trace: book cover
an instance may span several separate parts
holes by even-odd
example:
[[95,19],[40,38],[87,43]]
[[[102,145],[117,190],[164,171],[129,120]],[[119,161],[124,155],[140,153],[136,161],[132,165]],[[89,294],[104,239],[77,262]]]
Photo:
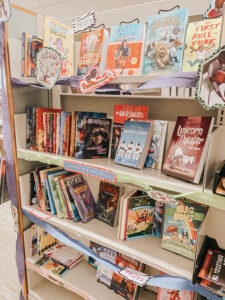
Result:
[[119,144],[117,150],[114,162],[120,164],[128,166],[139,169],[143,168],[147,155],[149,147],[150,142],[152,137],[153,128],[153,124],[150,122],[126,121],[121,136]]
[[183,72],[194,71],[198,72],[198,67],[201,62],[208,57],[220,46],[220,42],[222,22],[222,18],[217,18],[215,19],[207,20],[191,23],[189,23],[187,30],[186,36],[182,70]]
[[106,68],[114,70],[117,75],[139,75],[141,74],[143,54],[143,46],[145,34],[145,24],[141,23],[137,24],[130,24],[118,26],[113,26],[111,27],[109,43],[108,48]]
[[36,139],[36,109],[37,108],[33,107],[31,113],[32,111],[30,122],[31,122],[30,125],[30,150],[34,150],[34,152],[37,148]]
[[163,156],[166,137],[167,128],[168,124],[168,121],[154,120],[154,128],[150,147],[147,156],[145,164],[145,167],[147,167],[155,169],[161,169],[162,165]]
[[[89,248],[93,251],[100,257],[109,261],[115,264],[117,255],[117,252],[111,249],[99,244],[92,241],[90,241],[90,243]],[[99,264],[96,260],[91,257],[89,257],[88,260],[89,265],[95,268],[96,269],[98,268]]]
[[59,263],[67,268],[71,269],[73,267],[84,258],[84,255],[80,252],[73,248],[61,243],[59,243],[43,252],[45,253],[43,254],[49,257],[53,260]]
[[[67,204],[64,200],[64,199],[60,184],[59,183],[59,178],[67,176],[67,174],[63,174],[52,178],[55,193],[55,197],[57,197],[57,200],[55,200],[59,203],[58,205],[60,206],[63,217],[64,218],[68,218],[67,208]],[[58,213],[57,214],[58,216]]]
[[83,76],[87,73],[88,69],[92,66],[98,66],[100,70],[100,74],[101,76],[105,72],[106,54],[107,49],[106,48],[108,40],[108,31],[104,29],[99,29],[101,30],[97,30],[89,32],[82,33],[81,38],[81,42],[79,60],[77,74],[79,76]]
[[57,240],[42,228],[40,227],[38,227],[37,241],[38,245],[38,255],[42,255],[46,249],[50,248],[51,247],[57,243]]
[[55,275],[61,276],[62,275],[68,270],[66,267],[52,260],[50,260],[46,261],[41,267],[40,265],[40,269],[41,269],[45,271],[51,275],[51,273]]
[[195,117],[188,116],[190,117],[178,117],[168,150],[164,160],[163,167],[163,171],[165,174],[180,178],[194,183],[199,183],[204,165],[209,135],[212,129],[213,119],[212,117],[201,117],[193,116]]
[[22,33],[22,45],[21,49],[22,47],[21,62],[21,77],[25,77],[25,47],[26,37],[26,33]]
[[191,202],[178,200],[179,204],[177,206],[171,205],[167,205],[165,209],[164,224],[163,229],[162,244],[162,248],[166,249],[184,256],[193,260],[195,256],[195,254],[197,243],[197,234],[204,219],[206,214],[206,206],[201,205]]
[[143,74],[148,75],[151,73],[171,73],[180,72],[182,65],[182,60],[184,43],[186,28],[188,20],[188,10],[185,8],[183,8],[149,17],[148,22],[146,36],[144,55],[144,59]]
[[100,220],[112,226],[116,226],[116,224],[118,220],[119,204],[121,191],[121,187],[120,187],[116,185],[101,181],[100,186],[98,198],[96,206],[96,213],[95,217]]
[[44,35],[43,46],[46,47],[50,47],[56,50],[61,55],[61,59],[62,67],[60,76],[62,77],[73,76],[74,74],[74,42],[73,29],[47,16],[44,16]]
[[104,158],[108,157],[110,139],[111,125],[111,119],[86,118],[86,122],[84,132],[84,141],[83,158]]
[[33,224],[30,229],[31,239],[31,256],[33,256],[37,255],[38,251],[37,236],[38,238],[38,229],[36,224]]
[[32,107],[27,107],[26,110],[26,148],[29,150],[31,147],[31,125],[32,111]]
[[71,113],[62,111],[61,114],[61,122],[60,139],[60,155],[65,155],[66,153],[67,143],[68,139],[67,141],[68,124],[69,125],[67,121],[68,121],[67,118],[69,114]]

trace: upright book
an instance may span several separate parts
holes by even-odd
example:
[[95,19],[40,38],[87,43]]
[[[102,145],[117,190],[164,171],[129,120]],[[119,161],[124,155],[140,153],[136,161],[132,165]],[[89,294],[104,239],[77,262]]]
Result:
[[169,73],[180,72],[182,65],[183,48],[185,36],[186,28],[188,20],[188,10],[185,8],[183,8],[149,17],[148,21],[145,45],[144,61],[143,72],[144,75],[148,75],[151,73]]
[[141,23],[137,24],[130,24],[118,26],[114,26],[111,28],[110,37],[108,48],[106,68],[113,69],[117,75],[140,75],[142,69],[143,51],[143,47],[145,32],[145,24]]

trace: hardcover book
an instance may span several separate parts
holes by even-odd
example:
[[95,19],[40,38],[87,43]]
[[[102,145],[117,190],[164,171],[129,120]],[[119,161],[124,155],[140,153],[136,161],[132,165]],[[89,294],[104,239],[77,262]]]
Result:
[[149,121],[150,122],[140,121],[141,122],[135,121],[126,121],[124,127],[117,150],[114,162],[116,163],[128,166],[139,169],[143,168],[147,155],[151,140],[153,131],[153,123]]
[[108,48],[106,68],[114,70],[117,75],[141,75],[143,56],[143,46],[145,34],[145,24],[140,23],[138,24],[131,24],[116,26],[111,27],[110,38]]
[[182,70],[183,72],[194,71],[198,72],[198,67],[201,62],[208,57],[220,46],[220,42],[222,22],[222,18],[217,18],[215,19],[207,20],[191,23],[189,23],[187,30],[183,60],[183,65]]
[[180,72],[182,65],[183,48],[185,36],[186,28],[188,20],[188,10],[185,8],[183,8],[149,17],[148,21],[145,45],[144,61],[143,72],[144,75],[148,75],[152,73],[169,73]]
[[81,40],[80,53],[77,74],[79,76],[83,76],[87,73],[88,69],[92,66],[98,66],[100,70],[100,76],[102,76],[105,72],[106,58],[108,38],[108,31],[104,29],[100,29],[100,30],[82,33]]
[[118,222],[119,204],[121,191],[121,187],[120,187],[116,185],[101,181],[100,184],[100,188],[97,202],[96,207],[96,213],[95,217],[100,220],[112,226],[116,226]]
[[205,163],[205,159],[207,150],[207,146],[209,141],[209,136],[212,130],[213,123],[214,117],[193,117],[178,117],[168,150],[164,162],[163,167],[163,171],[165,174],[180,178],[184,180],[192,182],[198,184],[200,180],[203,169]]
[[111,119],[103,119],[91,118],[87,118],[86,121],[84,132],[84,143],[83,158],[104,158],[108,157],[109,145],[110,141],[111,125]]
[[163,248],[179,254],[183,256],[187,257],[193,260],[195,256],[196,247],[197,243],[197,235],[201,225],[204,220],[206,213],[206,206],[201,205],[191,202],[178,200],[179,204],[177,206],[171,205],[167,205],[165,209],[164,224],[163,228],[162,247]]

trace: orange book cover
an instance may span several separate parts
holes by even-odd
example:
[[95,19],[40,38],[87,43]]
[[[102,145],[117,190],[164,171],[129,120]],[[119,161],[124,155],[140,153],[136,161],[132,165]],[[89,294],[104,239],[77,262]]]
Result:
[[71,129],[70,140],[70,156],[73,157],[74,157],[75,153],[75,144],[76,128],[76,113],[74,110],[71,114],[71,126],[70,131]]

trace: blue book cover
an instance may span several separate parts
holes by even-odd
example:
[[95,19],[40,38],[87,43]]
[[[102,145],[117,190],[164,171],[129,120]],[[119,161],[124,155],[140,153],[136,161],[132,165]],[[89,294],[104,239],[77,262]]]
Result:
[[144,165],[151,140],[153,126],[151,122],[126,121],[124,127],[117,150],[114,162],[120,164],[140,169],[142,169]]
[[188,19],[188,8],[182,8],[165,13],[149,17],[148,21],[145,45],[144,54],[144,59],[143,74],[148,75],[151,73],[171,73],[180,72],[182,64],[183,50],[184,45],[185,41],[185,35]]

